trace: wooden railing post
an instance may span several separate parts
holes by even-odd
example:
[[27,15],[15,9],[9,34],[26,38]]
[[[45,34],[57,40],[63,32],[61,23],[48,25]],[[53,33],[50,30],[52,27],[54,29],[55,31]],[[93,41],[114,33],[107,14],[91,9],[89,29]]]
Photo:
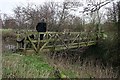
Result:
[[47,31],[46,33],[46,39],[48,39],[49,38],[48,33]]
[[38,33],[38,41],[37,48],[37,52],[39,52],[40,46],[40,33]]
[[80,38],[81,34],[82,33],[79,33],[78,42],[78,47],[80,47],[80,43],[81,39],[80,41],[81,37]]
[[96,45],[98,45],[99,33],[99,24],[97,24],[96,27]]
[[26,37],[28,36],[25,36],[24,43],[24,51],[26,51],[26,43],[27,45],[26,41]]
[[[18,31],[17,36],[17,41],[20,37],[20,35]],[[19,49],[19,43],[17,43],[17,49]]]

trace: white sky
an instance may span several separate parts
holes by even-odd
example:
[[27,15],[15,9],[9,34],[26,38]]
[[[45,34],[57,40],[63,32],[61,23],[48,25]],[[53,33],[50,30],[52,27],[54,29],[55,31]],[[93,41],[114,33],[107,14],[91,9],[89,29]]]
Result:
[[[26,5],[28,3],[40,4],[44,2],[51,1],[55,1],[53,0],[0,0],[0,13],[4,13],[11,14],[14,12],[12,10],[18,5]],[[58,2],[64,1],[62,0],[54,0]]]
[[[5,13],[10,15],[13,14],[13,9],[18,5],[26,5],[28,3],[33,3],[38,5],[39,4],[40,4],[44,2],[50,1],[54,2],[52,1],[57,2],[62,2],[65,0],[0,0],[0,13]],[[84,0],[79,0],[84,2],[86,1]],[[77,0],[72,0],[75,1],[79,1]],[[117,1],[119,0],[115,0]]]

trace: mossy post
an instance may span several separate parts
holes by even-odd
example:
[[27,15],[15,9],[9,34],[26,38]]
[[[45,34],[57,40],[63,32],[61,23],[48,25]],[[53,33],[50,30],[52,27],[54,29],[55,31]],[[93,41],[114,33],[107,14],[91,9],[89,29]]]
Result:
[[98,45],[99,35],[99,24],[96,24],[96,45]]
[[[20,37],[19,31],[17,35],[17,41]],[[19,43],[17,43],[17,49],[19,49]]]
[[38,39],[37,50],[37,54],[39,52],[40,46],[40,33],[38,33]]
[[26,37],[25,36],[24,43],[24,51],[26,51],[26,45],[27,45],[26,41]]

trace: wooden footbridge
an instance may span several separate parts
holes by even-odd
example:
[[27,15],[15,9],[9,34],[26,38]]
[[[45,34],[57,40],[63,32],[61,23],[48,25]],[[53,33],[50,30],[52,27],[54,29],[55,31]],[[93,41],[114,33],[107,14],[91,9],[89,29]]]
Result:
[[[83,32],[41,32],[39,33],[35,31],[27,31],[29,32],[24,32],[17,34],[17,40],[22,39],[24,38],[24,42],[23,47],[19,46],[22,44],[18,43],[17,44],[17,49],[21,49],[25,51],[27,50],[31,50],[32,49],[37,53],[45,51],[58,51],[68,49],[78,48],[84,46],[88,46],[95,45],[96,43],[96,37],[95,33],[91,32],[87,33]],[[44,34],[43,40],[40,40],[40,34]],[[30,37],[30,35],[34,35],[34,39]]]

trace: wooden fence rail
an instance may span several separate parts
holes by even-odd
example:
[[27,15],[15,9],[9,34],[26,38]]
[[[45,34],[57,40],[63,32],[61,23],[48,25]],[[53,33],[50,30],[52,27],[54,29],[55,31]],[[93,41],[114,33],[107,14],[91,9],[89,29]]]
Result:
[[[47,50],[52,50],[50,49],[57,51],[65,49],[78,48],[76,47],[87,46],[94,45],[96,42],[96,38],[95,34],[91,32],[87,33],[83,32],[40,32],[40,33],[33,31],[30,31],[26,32],[17,34],[17,40],[25,38],[24,39],[24,47],[19,46],[22,44],[18,43],[17,44],[17,48],[20,49],[26,50],[30,49],[30,47],[26,46],[28,45],[32,45],[31,46],[31,49],[34,49],[36,53],[41,52]],[[44,36],[43,40],[40,40],[40,34],[44,34]],[[30,38],[30,35],[34,35],[34,39]]]

